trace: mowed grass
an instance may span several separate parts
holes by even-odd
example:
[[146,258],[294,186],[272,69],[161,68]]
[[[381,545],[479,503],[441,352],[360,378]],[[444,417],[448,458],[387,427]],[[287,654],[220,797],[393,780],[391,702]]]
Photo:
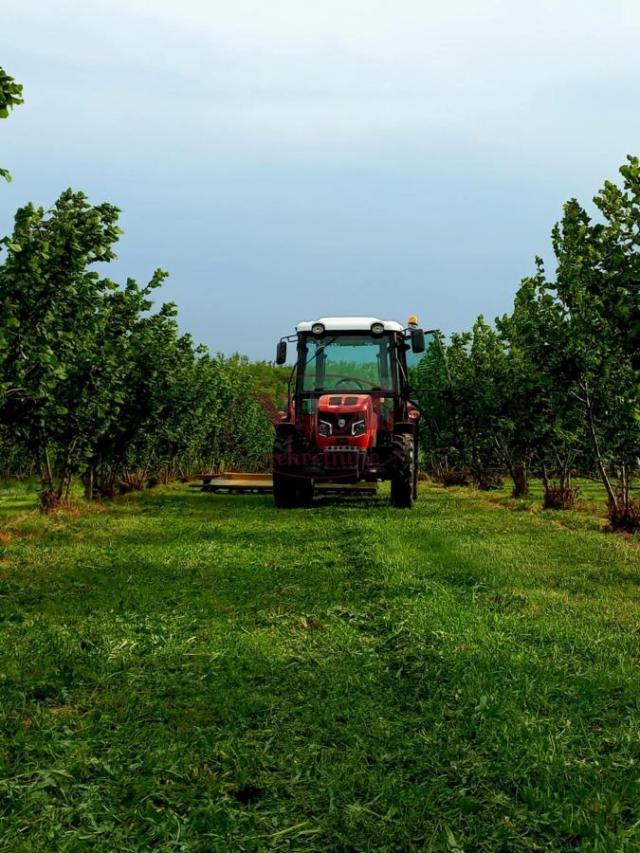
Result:
[[83,514],[43,518],[33,511],[27,487],[3,493],[0,574],[0,845],[5,850],[524,850],[636,850],[640,848],[640,549],[636,542],[600,532],[599,521],[569,513],[512,512],[487,497],[425,485],[413,512],[392,510],[384,499],[323,500],[312,510],[275,511],[270,497],[193,494],[178,486],[144,493]]

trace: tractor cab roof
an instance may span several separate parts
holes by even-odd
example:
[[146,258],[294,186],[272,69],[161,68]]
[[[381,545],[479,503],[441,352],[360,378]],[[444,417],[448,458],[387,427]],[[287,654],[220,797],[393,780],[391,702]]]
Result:
[[310,332],[315,324],[322,324],[327,332],[336,332],[340,331],[347,332],[366,332],[370,331],[372,325],[378,323],[382,325],[386,331],[403,332],[403,326],[398,322],[391,320],[383,320],[373,317],[359,317],[348,316],[344,317],[323,317],[313,321],[303,321],[297,324],[296,329],[297,332]]

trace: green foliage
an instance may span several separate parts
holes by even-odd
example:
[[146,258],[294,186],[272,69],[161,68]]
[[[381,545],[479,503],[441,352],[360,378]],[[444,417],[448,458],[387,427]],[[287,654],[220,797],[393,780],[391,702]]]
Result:
[[[23,103],[22,93],[23,87],[18,83],[0,66],[0,119],[7,118],[14,107]],[[9,182],[11,179],[11,175],[5,168],[0,168],[0,176]]]
[[131,291],[119,293],[114,282],[100,278],[91,265],[114,258],[113,246],[118,236],[118,210],[110,205],[91,206],[83,194],[66,190],[50,212],[29,204],[17,212],[13,236],[4,240],[8,258],[0,269],[0,368],[0,416],[42,465],[44,489],[53,492],[53,468],[60,471],[59,499],[68,487],[69,478],[81,459],[88,454],[94,434],[107,429],[122,392],[122,365],[120,349],[127,334],[126,320],[131,307],[126,304]]
[[22,93],[23,89],[22,85],[18,83],[0,66],[0,118],[7,118],[10,112],[14,107],[23,103]]
[[479,317],[470,333],[454,335],[441,349],[432,346],[418,368],[418,387],[421,406],[426,414],[426,426],[423,432],[424,448],[436,471],[449,471],[457,468],[468,469],[476,482],[487,482],[495,468],[508,469],[516,483],[531,454],[532,437],[524,422],[528,415],[527,376],[525,365],[508,346],[503,337]]
[[285,366],[279,366],[269,362],[261,361],[256,362],[252,362],[250,366],[251,373],[254,378],[257,392],[267,399],[272,400],[276,406],[282,406],[286,404],[289,378],[290,379],[291,367]]

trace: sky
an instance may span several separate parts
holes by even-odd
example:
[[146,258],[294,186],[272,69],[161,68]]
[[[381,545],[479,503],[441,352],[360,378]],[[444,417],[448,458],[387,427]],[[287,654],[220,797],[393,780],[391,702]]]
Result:
[[519,280],[533,271],[536,254],[554,268],[549,233],[569,197],[588,203],[606,178],[614,179],[627,153],[640,153],[640,4],[635,0],[448,0],[172,0],[20,0],[1,9],[0,65],[24,84],[25,103],[0,125],[0,164],[13,172],[13,183],[0,186],[0,233],[9,233],[15,209],[29,201],[49,207],[66,187],[83,190],[95,204],[107,200],[122,209],[118,260],[102,270],[111,278],[147,280],[157,266],[171,273],[160,297],[178,304],[181,328],[215,352],[243,352],[255,358],[273,359],[276,340],[300,321],[330,315],[364,315],[403,320],[415,312],[424,327],[453,331],[468,328],[480,312],[489,320],[510,309]]

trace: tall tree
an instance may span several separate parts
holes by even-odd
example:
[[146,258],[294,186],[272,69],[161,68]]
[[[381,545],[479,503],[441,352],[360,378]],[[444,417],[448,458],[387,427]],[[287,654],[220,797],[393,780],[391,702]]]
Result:
[[533,462],[543,478],[546,506],[571,506],[576,495],[571,485],[572,467],[585,446],[582,413],[574,395],[576,388],[572,373],[566,369],[566,337],[568,333],[562,307],[549,291],[541,260],[537,258],[538,274],[523,281],[516,295],[513,313],[497,320],[497,326],[507,344],[511,362],[519,366],[518,379],[513,390],[514,396],[508,398],[507,405],[512,411],[520,433],[527,436]]
[[633,235],[634,221],[640,212],[640,194],[621,205],[622,194],[610,183],[595,200],[603,213],[605,221],[594,223],[575,199],[565,205],[564,216],[553,232],[553,242],[558,264],[556,280],[549,286],[561,305],[565,322],[565,371],[576,383],[575,396],[583,408],[585,423],[597,469],[607,493],[609,505],[617,512],[625,512],[630,505],[629,481],[636,469],[640,448],[640,408],[638,378],[633,365],[634,358],[622,318],[628,311],[629,301],[628,278],[622,272],[637,263],[637,243]]
[[121,392],[116,380],[121,373],[120,343],[127,337],[127,299],[134,295],[131,288],[119,294],[115,283],[101,276],[91,268],[97,262],[107,262],[115,257],[113,246],[119,235],[117,208],[107,204],[92,206],[83,194],[66,190],[50,211],[28,205],[17,212],[13,235],[3,241],[8,256],[0,271],[0,420],[9,425],[31,451],[41,467],[43,504],[56,504],[68,489],[70,478],[83,455],[89,452],[97,429],[106,429]]

